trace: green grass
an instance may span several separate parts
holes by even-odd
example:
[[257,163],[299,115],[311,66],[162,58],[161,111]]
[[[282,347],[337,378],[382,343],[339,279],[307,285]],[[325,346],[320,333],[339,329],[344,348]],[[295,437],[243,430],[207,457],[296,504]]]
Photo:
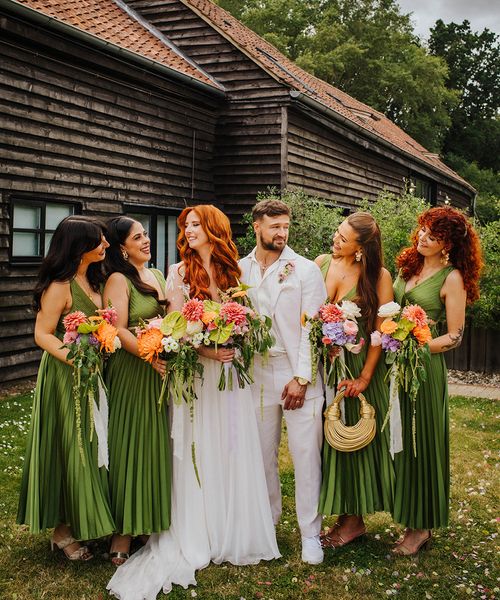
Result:
[[[327,551],[325,562],[315,568],[300,562],[300,539],[294,511],[294,481],[289,455],[283,445],[280,457],[284,499],[284,514],[276,532],[283,557],[279,560],[250,567],[212,566],[198,573],[198,587],[187,590],[177,588],[168,596],[172,600],[196,597],[203,600],[252,600],[256,598],[272,600],[388,598],[394,596],[404,599],[424,599],[499,598],[499,575],[495,568],[495,558],[498,547],[499,500],[498,437],[498,404],[494,401],[458,397],[451,400],[452,473],[451,528],[437,532],[432,548],[414,559],[390,557],[390,546],[400,533],[387,514],[379,514],[367,519],[369,533],[364,542],[351,545],[336,551]],[[7,600],[43,599],[97,600],[106,598],[106,584],[114,569],[101,555],[107,550],[103,542],[98,549],[99,553],[90,563],[68,563],[60,553],[53,555],[49,552],[49,533],[31,536],[25,528],[15,524],[18,491],[26,435],[29,424],[31,401],[29,394],[0,400],[0,598]]]

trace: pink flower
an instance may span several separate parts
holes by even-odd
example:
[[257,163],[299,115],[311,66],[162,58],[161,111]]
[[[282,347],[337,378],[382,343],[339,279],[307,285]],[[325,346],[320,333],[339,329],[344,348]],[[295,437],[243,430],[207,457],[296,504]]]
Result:
[[87,318],[85,314],[81,311],[76,311],[68,314],[63,320],[63,324],[66,331],[76,331],[79,325],[86,322]]
[[184,305],[181,312],[184,317],[189,321],[198,321],[202,318],[204,311],[204,306],[203,301],[194,298],[187,301]]
[[329,338],[325,336],[325,337],[322,338],[322,343],[325,345],[329,345],[333,342]]
[[377,330],[371,333],[371,345],[374,346],[380,346],[382,343],[382,338],[381,333]]
[[348,349],[351,353],[355,354],[359,354],[364,346],[365,342],[364,338],[359,339],[359,343],[348,347]]
[[98,312],[103,318],[107,322],[112,325],[116,325],[118,317],[117,310],[113,307],[111,306],[101,310],[98,310]]
[[246,315],[247,311],[245,307],[235,302],[230,301],[222,304],[220,311],[220,317],[223,318],[226,323],[233,323],[236,325],[242,325],[246,323]]
[[355,336],[358,332],[358,326],[355,322],[350,320],[346,320],[343,325],[344,331],[348,336]]
[[321,306],[319,310],[319,313],[322,320],[327,323],[334,322],[339,322],[343,320],[343,316],[341,311],[337,305],[329,303]]
[[160,329],[163,320],[160,316],[156,318],[152,319],[146,324],[146,330],[155,329]]
[[70,344],[76,341],[77,338],[79,334],[75,331],[66,331],[63,338],[63,344]]
[[209,331],[209,332],[214,330],[217,329],[217,325],[212,320],[207,326],[207,331]]
[[414,323],[419,327],[424,327],[427,323],[427,316],[424,310],[418,305],[408,305],[403,309],[402,313],[402,317]]

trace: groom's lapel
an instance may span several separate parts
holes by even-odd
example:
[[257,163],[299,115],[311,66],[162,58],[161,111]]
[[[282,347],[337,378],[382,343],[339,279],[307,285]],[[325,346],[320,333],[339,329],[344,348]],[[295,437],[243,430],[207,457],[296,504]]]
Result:
[[295,272],[289,274],[287,278],[281,283],[279,281],[280,275],[288,262],[296,263],[296,253],[290,248],[286,246],[281,255],[279,261],[279,265],[277,271],[273,276],[275,279],[271,294],[271,304],[273,316],[282,290],[289,284],[289,279],[296,276]]

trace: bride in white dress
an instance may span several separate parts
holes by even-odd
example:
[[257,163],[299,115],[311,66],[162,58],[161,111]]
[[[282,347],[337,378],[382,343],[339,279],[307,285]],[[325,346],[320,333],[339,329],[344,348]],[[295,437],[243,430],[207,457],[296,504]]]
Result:
[[[232,391],[218,391],[218,385],[221,363],[230,363],[234,351],[227,348],[200,348],[204,370],[203,382],[197,381],[194,417],[192,422],[187,404],[170,404],[173,450],[172,519],[169,531],[151,535],[147,544],[117,569],[107,586],[110,593],[121,600],[153,600],[161,590],[167,594],[175,583],[185,587],[196,584],[195,571],[206,567],[211,561],[218,564],[227,561],[236,565],[247,565],[280,557],[270,508],[252,396],[249,388],[240,389],[236,384]],[[218,299],[218,290],[236,286],[239,275],[236,248],[231,240],[229,220],[219,209],[209,204],[184,209],[178,220],[180,231],[178,242],[182,262],[170,268],[167,280],[167,295],[170,311],[181,309],[186,293],[193,297]],[[196,479],[191,450],[193,439],[196,447],[196,460],[201,486]]]

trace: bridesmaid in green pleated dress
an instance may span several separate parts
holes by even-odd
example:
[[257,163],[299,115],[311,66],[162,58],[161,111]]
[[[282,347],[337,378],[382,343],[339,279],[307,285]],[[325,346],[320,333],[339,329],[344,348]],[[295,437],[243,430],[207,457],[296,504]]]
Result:
[[143,539],[150,534],[168,529],[170,525],[171,458],[166,402],[159,411],[158,402],[166,363],[159,358],[151,365],[138,356],[137,340],[134,331],[140,319],[146,320],[165,313],[165,281],[161,272],[146,266],[151,257],[149,236],[140,223],[126,216],[111,218],[107,223],[110,246],[106,260],[106,270],[110,274],[104,290],[104,301],[111,302],[118,312],[117,325],[122,346],[108,361],[105,378],[109,391],[109,470],[111,507],[117,531],[112,541],[110,556],[113,563],[118,566],[128,559],[131,537],[140,535]]
[[[380,360],[381,350],[369,344],[369,335],[378,325],[377,311],[380,305],[391,301],[393,297],[391,275],[382,265],[382,256],[380,232],[378,225],[370,214],[359,212],[351,215],[341,223],[333,237],[333,255],[320,255],[316,260],[324,275],[329,299],[334,302],[349,300],[356,302],[361,309],[362,317],[358,320],[359,334],[366,342],[358,354],[345,351],[345,363],[353,378],[345,379],[337,383],[338,389],[345,387],[345,420],[347,425],[354,425],[359,419],[359,402],[355,399],[362,392],[376,411],[377,432],[373,441],[362,449],[352,452],[343,452],[333,449],[325,440],[323,450],[323,478],[319,509],[323,515],[339,515],[334,527],[324,532],[321,537],[323,547],[342,547],[366,532],[363,516],[378,511],[391,511],[393,507],[394,477],[393,464],[389,450],[389,430],[380,431],[388,408],[388,390],[384,378],[386,371],[384,361]],[[335,393],[327,389],[327,394]]]
[[[416,432],[412,431],[412,403],[400,389],[403,451],[395,455],[396,486],[393,516],[395,521],[406,526],[405,532],[392,551],[398,555],[414,555],[430,540],[432,528],[447,527],[449,515],[449,441],[447,375],[443,353],[460,345],[464,333],[466,303],[471,303],[479,297],[478,281],[482,263],[480,245],[476,232],[462,213],[452,207],[435,207],[421,214],[418,220],[419,226],[412,237],[412,246],[401,253],[397,262],[400,273],[394,284],[395,299],[400,305],[419,304],[435,324],[431,327],[433,338],[429,343],[431,358],[426,380],[420,386],[416,401]],[[413,432],[416,436],[416,457],[413,448]]]
[[[83,216],[71,216],[61,221],[54,233],[47,256],[43,260],[34,294],[34,308],[36,312],[35,341],[44,351],[38,373],[22,478],[21,492],[17,520],[21,524],[28,524],[32,533],[37,533],[47,528],[54,528],[50,546],[62,549],[68,559],[87,561],[93,556],[87,547],[78,541],[105,537],[114,531],[114,523],[110,512],[107,473],[104,467],[98,468],[97,447],[97,436],[82,435],[82,446],[85,462],[81,459],[77,438],[73,394],[73,368],[67,359],[68,349],[62,348],[64,332],[63,317],[70,312],[81,311],[90,316],[103,306],[99,287],[104,281],[102,266],[108,244],[104,236],[105,226],[94,218]],[[81,425],[83,433],[89,431],[90,423],[87,403],[81,403]]]

